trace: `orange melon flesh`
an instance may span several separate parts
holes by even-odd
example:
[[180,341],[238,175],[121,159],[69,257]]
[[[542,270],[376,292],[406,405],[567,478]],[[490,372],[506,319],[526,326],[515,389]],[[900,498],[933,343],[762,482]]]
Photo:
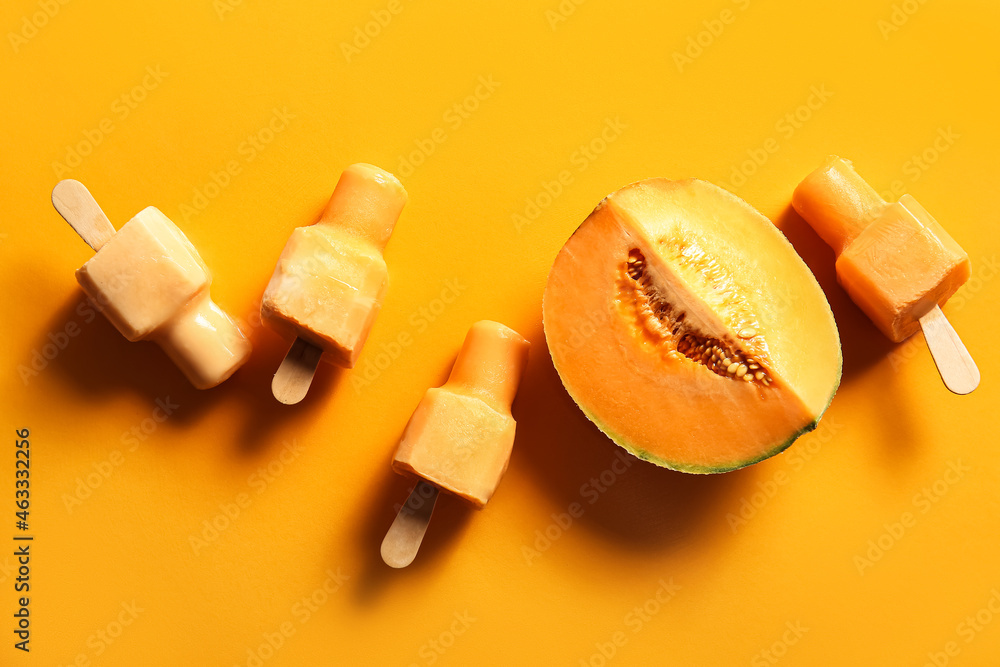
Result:
[[324,361],[349,368],[354,366],[379,311],[387,285],[388,273],[382,252],[407,199],[407,194],[397,179],[387,172],[369,164],[354,164],[344,171],[319,221],[311,226],[296,228],[291,234],[263,296],[261,306],[261,321],[287,338],[299,337],[322,349]]
[[429,389],[411,417],[392,460],[392,468],[399,473],[419,476],[481,508],[489,501],[507,468],[513,444],[516,424],[511,414],[511,408],[527,358],[529,342],[513,330],[499,323],[484,320],[476,323],[470,329],[447,382],[442,387]]
[[833,155],[822,166],[804,179],[793,195],[793,206],[835,251],[838,280],[854,301],[887,337],[896,342],[903,341],[918,330],[920,317],[937,305],[943,305],[970,276],[969,256],[927,211],[910,195],[903,195],[897,203],[888,204],[854,171],[851,163]]
[[740,199],[707,181],[652,179],[630,185],[607,197],[569,239],[555,260],[543,297],[544,330],[553,362],[567,391],[591,420],[617,443],[639,457],[676,470],[698,473],[722,472],[748,465],[784,449],[800,434],[815,427],[839,384],[841,361],[839,338],[830,308],[816,280],[773,223]]

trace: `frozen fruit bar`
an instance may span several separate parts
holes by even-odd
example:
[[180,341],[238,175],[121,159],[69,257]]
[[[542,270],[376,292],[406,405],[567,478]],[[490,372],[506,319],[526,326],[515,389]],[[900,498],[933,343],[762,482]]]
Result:
[[354,366],[379,310],[387,284],[387,269],[382,253],[407,198],[405,189],[392,174],[369,164],[355,164],[344,170],[319,221],[311,226],[296,228],[290,236],[262,298],[261,315],[264,323],[288,338],[300,338],[321,349],[325,360],[348,369]]
[[393,458],[392,468],[400,473],[417,475],[465,499],[480,509],[489,501],[506,470],[514,441],[515,421],[511,414],[511,408],[527,358],[529,342],[512,329],[493,321],[480,321],[470,328],[448,380],[442,387],[429,389],[411,417]]
[[211,274],[199,254],[180,229],[155,207],[148,207],[131,219],[101,247],[95,255],[76,272],[77,281],[98,307],[128,340],[150,339],[158,343],[197,388],[204,389],[221,383],[246,361],[251,349],[249,342],[231,318],[214,303],[210,296]]
[[895,203],[887,203],[855,172],[850,162],[831,155],[824,164],[805,178],[793,194],[793,207],[837,253],[836,268],[838,280],[854,301],[887,337],[896,342],[904,340],[920,328],[919,319],[938,305],[943,305],[970,276],[969,256],[911,195],[904,195]]

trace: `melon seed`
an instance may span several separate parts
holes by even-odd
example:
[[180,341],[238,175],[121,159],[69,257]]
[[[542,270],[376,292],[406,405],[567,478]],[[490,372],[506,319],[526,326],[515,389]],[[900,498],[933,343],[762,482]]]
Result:
[[[637,323],[655,340],[654,345],[662,347],[665,357],[675,359],[686,358],[703,365],[711,371],[723,377],[740,378],[747,382],[759,381],[765,386],[770,385],[771,379],[760,367],[760,361],[739,348],[735,339],[728,336],[724,339],[701,337],[685,323],[686,313],[677,311],[673,305],[665,300],[653,284],[652,276],[647,272],[645,258],[639,248],[631,248],[625,266],[625,273],[634,282],[630,290],[633,301]],[[754,327],[742,327],[736,337],[745,341],[758,335]]]

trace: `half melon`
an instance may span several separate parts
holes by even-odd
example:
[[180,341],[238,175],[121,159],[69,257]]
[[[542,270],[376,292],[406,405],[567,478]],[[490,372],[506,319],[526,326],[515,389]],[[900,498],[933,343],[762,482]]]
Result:
[[605,198],[560,250],[549,276],[543,299],[544,330],[553,363],[567,391],[588,418],[619,445],[640,458],[671,469],[694,473],[717,473],[744,467],[784,450],[800,435],[815,428],[840,383],[842,360],[838,332],[830,307],[816,279],[779,230],[764,216],[736,196],[706,181],[651,179],[629,185]]

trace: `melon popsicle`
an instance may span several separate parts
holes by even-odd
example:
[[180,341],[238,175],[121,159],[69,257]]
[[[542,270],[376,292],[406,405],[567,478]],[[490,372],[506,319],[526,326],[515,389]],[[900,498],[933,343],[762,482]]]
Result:
[[499,323],[485,320],[476,323],[470,328],[447,381],[442,387],[429,389],[413,413],[394,454],[392,466],[397,473],[416,476],[419,480],[387,533],[381,549],[383,560],[392,567],[405,567],[415,558],[441,488],[465,500],[481,510],[491,498],[507,468],[515,436],[515,423],[510,410],[526,363],[530,343],[518,333]]
[[320,358],[344,368],[353,368],[378,313],[387,285],[387,269],[382,253],[407,199],[407,192],[392,174],[370,164],[353,164],[343,172],[318,223],[294,229],[282,252],[262,299],[260,316],[265,324],[284,336],[295,340],[274,377],[272,392],[283,403],[296,403],[306,395]]
[[835,251],[838,282],[885,336],[898,343],[922,328],[935,363],[947,387],[955,393],[970,393],[979,384],[979,371],[940,308],[970,276],[969,256],[943,228],[911,195],[905,194],[895,203],[888,203],[854,171],[852,163],[837,156],[831,156],[800,183],[793,195],[793,207]]
[[129,341],[148,339],[159,344],[195,387],[204,389],[219,385],[247,360],[252,347],[241,330],[210,297],[211,274],[197,251],[180,229],[155,207],[147,207],[126,223],[117,233],[87,189],[77,181],[69,179],[57,184],[52,193],[53,206],[97,253],[76,272],[78,282],[96,306]]

